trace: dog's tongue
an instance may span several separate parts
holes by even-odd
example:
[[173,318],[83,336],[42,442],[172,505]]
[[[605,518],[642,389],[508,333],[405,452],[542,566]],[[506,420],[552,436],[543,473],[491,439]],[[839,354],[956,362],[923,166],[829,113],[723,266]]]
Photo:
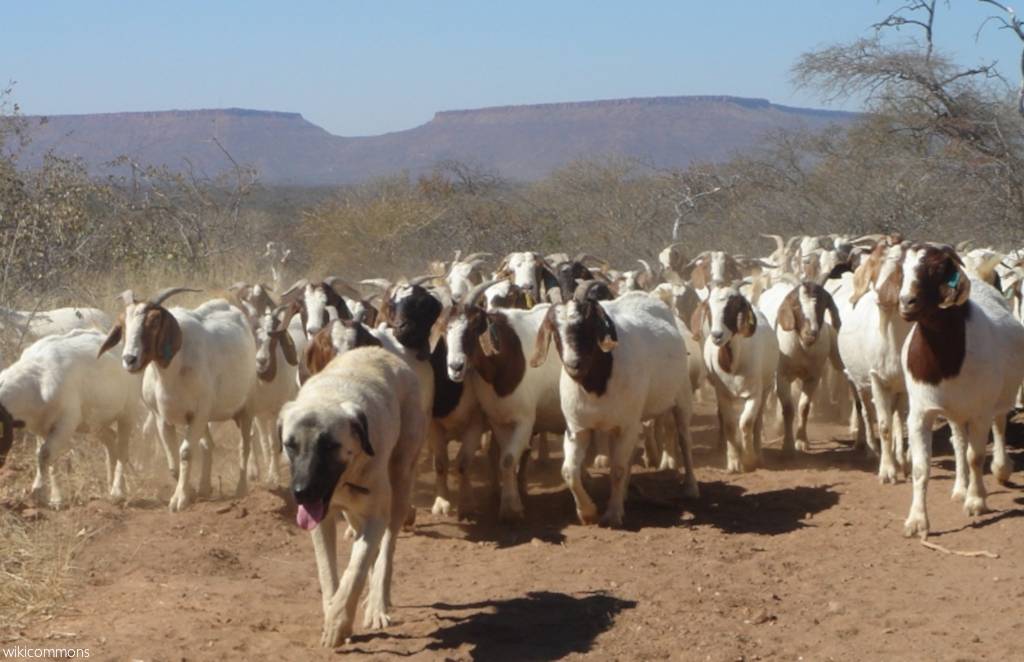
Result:
[[309,504],[299,504],[296,519],[297,524],[302,528],[308,531],[313,530],[320,522],[324,516],[324,504],[322,500],[315,503]]

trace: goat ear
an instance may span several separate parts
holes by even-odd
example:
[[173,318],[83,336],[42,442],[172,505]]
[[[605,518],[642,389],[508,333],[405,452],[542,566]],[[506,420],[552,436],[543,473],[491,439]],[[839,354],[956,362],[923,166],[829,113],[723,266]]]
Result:
[[491,357],[496,356],[500,351],[500,343],[498,339],[496,327],[489,314],[486,317],[486,325],[484,330],[479,337],[479,343],[481,348],[486,356]]
[[706,287],[709,279],[708,262],[706,259],[699,262],[693,269],[690,275],[690,281],[692,286],[696,289],[702,289]]
[[757,325],[757,317],[750,303],[744,298],[744,304],[737,318],[736,323],[737,328],[740,334],[746,337],[752,337],[756,331]]
[[870,288],[872,284],[877,277],[881,266],[881,259],[880,248],[876,247],[861,263],[859,267],[854,271],[853,282],[853,292],[850,298],[850,303],[855,305],[859,300]]
[[691,334],[696,341],[700,342],[702,339],[704,322],[709,309],[709,304],[705,301],[701,301],[693,311],[690,321],[690,327]]
[[790,295],[785,298],[778,311],[777,324],[785,331],[790,332],[795,330],[797,326],[798,303],[795,297]]
[[375,455],[373,447],[370,443],[368,421],[364,412],[360,410],[356,414],[356,419],[350,422],[352,434],[360,440],[361,450],[371,457]]
[[331,325],[321,330],[311,339],[306,348],[304,354],[304,362],[307,374],[311,376],[322,371],[334,356],[335,353],[330,334]]
[[595,306],[603,327],[603,333],[598,342],[599,348],[606,353],[611,352],[616,346],[618,341],[616,328],[613,322],[599,303],[593,301],[592,305]]
[[282,350],[283,355],[288,363],[293,366],[298,366],[298,361],[296,348],[292,339],[288,331],[283,329],[278,336],[278,341]]
[[555,331],[554,316],[557,307],[552,305],[541,324],[536,337],[534,353],[530,360],[530,366],[534,368],[540,367],[546,360],[552,335]]
[[940,285],[940,292],[942,295],[942,299],[939,304],[939,308],[947,308],[964,305],[969,297],[971,286],[970,280],[962,268],[958,266],[952,278]]
[[99,349],[97,354],[97,358],[121,342],[123,336],[124,324],[124,314],[122,313],[115,324],[110,331],[107,337]]
[[155,359],[161,367],[166,368],[180,349],[182,344],[182,336],[180,325],[170,312],[161,309],[161,319],[157,336],[156,355]]

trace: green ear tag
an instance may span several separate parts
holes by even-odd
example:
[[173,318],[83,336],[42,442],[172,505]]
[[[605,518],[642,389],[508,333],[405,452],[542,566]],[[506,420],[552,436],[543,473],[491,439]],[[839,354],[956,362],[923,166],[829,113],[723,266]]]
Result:
[[959,270],[957,270],[947,283],[948,286],[955,289],[958,285],[960,281],[961,274]]
[[163,362],[167,363],[171,360],[173,351],[170,341],[166,341],[162,346],[161,351]]

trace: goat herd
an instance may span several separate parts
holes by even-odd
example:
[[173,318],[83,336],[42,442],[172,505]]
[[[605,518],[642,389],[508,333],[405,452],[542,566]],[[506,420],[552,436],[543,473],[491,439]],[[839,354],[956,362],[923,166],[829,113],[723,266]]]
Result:
[[[690,423],[695,395],[714,390],[727,471],[753,471],[760,465],[765,414],[781,405],[784,453],[808,451],[807,422],[812,402],[849,415],[859,443],[880,456],[878,479],[888,484],[913,473],[913,498],[904,534],[928,535],[926,503],[933,423],[941,415],[951,427],[956,466],[954,490],[970,516],[986,512],[983,462],[990,428],[994,438],[993,474],[1004,483],[1013,471],[1005,443],[1006,422],[1024,383],[1024,326],[1020,323],[1024,254],[906,241],[899,235],[770,237],[777,248],[761,259],[708,250],[687,261],[678,243],[663,250],[655,267],[622,272],[589,255],[510,253],[489,272],[489,254],[477,253],[430,265],[431,274],[403,281],[363,280],[361,290],[337,278],[296,282],[275,301],[267,285],[235,283],[230,301],[219,297],[192,309],[164,305],[187,288],[170,288],[145,301],[126,290],[116,321],[96,309],[71,308],[35,313],[4,311],[3,324],[35,340],[0,376],[0,467],[20,426],[39,437],[33,498],[60,508],[64,502],[53,464],[77,431],[92,430],[105,445],[111,497],[123,500],[129,441],[143,419],[143,433],[156,433],[176,483],[169,510],[185,510],[193,498],[211,495],[211,422],[235,421],[241,433],[237,493],[259,474],[276,484],[281,450],[288,460],[299,525],[312,533],[323,603],[322,645],[335,647],[351,634],[358,600],[369,578],[364,622],[375,629],[389,624],[391,570],[398,531],[416,515],[410,503],[417,458],[428,439],[436,474],[435,515],[473,512],[468,470],[476,451],[487,445],[502,521],[522,519],[530,441],[545,453],[546,434],[563,434],[563,474],[581,522],[621,526],[631,466],[639,447],[648,465],[683,471],[683,490],[692,499],[700,495],[691,455]],[[611,496],[601,517],[582,480],[587,463],[610,468]],[[340,512],[354,541],[348,567],[338,576],[335,525]],[[448,487],[450,440],[458,440],[456,502]],[[198,458],[198,488],[193,493],[193,462]]]

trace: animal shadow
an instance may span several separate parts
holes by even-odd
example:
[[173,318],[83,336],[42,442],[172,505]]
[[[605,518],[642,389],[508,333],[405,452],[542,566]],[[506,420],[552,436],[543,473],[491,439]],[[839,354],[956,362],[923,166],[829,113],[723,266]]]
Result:
[[[458,648],[467,642],[473,645],[470,655],[473,660],[487,660],[544,661],[560,659],[574,653],[587,653],[598,636],[612,627],[617,615],[624,610],[635,608],[637,603],[598,592],[575,595],[542,591],[529,593],[524,597],[464,604],[437,603],[430,607],[441,613],[439,620],[448,623],[430,635],[434,641],[426,646],[427,650],[444,651]],[[458,613],[472,611],[465,615]]]
[[764,535],[775,535],[787,533],[808,526],[807,519],[838,504],[840,495],[833,489],[834,485],[809,486],[799,486],[749,494],[743,486],[719,481],[702,483],[702,498],[694,505],[695,525],[709,525],[728,533],[750,533]]

